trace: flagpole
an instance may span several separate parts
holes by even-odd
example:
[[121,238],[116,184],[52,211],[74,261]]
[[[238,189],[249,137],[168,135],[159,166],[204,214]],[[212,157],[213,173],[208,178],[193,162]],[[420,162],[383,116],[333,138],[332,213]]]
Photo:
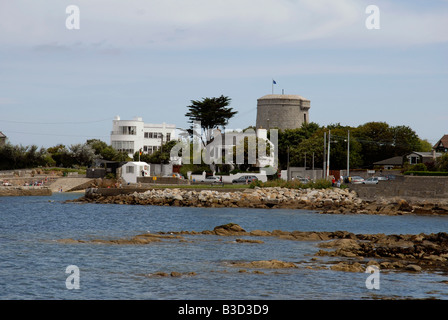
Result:
[[274,81],[272,78],[272,94],[274,94]]

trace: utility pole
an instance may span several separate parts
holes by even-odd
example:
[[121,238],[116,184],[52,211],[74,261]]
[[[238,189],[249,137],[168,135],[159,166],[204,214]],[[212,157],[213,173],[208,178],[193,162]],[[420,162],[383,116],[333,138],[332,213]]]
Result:
[[348,130],[347,147],[347,177],[351,176],[350,175],[350,168],[349,170],[350,166],[350,130]]
[[330,152],[331,136],[331,130],[329,130],[328,140],[328,144],[327,161],[327,177],[329,177],[330,173]]
[[326,167],[326,132],[324,132],[324,142],[323,159],[323,177],[325,180],[326,176],[326,170],[327,172]]
[[312,165],[313,177],[314,182],[315,180],[315,173],[314,169],[315,171],[314,162],[314,158],[315,154],[313,151],[312,161]]
[[306,158],[307,153],[305,151],[305,156],[304,163],[305,171],[307,167],[307,156]]

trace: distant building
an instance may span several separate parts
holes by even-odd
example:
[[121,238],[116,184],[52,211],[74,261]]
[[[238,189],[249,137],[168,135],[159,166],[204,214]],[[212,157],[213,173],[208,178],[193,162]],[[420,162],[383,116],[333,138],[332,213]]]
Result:
[[381,166],[386,170],[392,169],[395,167],[402,167],[403,165],[403,156],[398,156],[394,157],[383,160],[376,162],[373,163],[375,167],[376,166]]
[[442,156],[442,153],[435,152],[435,150],[431,151],[433,152],[413,152],[407,155],[406,156],[410,164],[424,163],[428,163],[435,162],[438,157]]
[[257,100],[257,109],[256,128],[258,129],[262,128],[270,130],[270,129],[277,128],[283,130],[300,128],[302,124],[310,122],[309,118],[310,100],[298,95],[270,94],[262,97]]
[[151,154],[161,148],[162,144],[166,143],[174,138],[176,126],[173,124],[165,124],[167,123],[158,124],[144,123],[142,117],[137,117],[132,120],[121,120],[119,116],[116,116],[113,121],[113,127],[110,138],[112,147],[117,150],[126,152],[131,159],[135,153],[140,150],[146,154]]
[[6,145],[6,139],[7,139],[6,135],[4,135],[0,130],[0,147],[2,147]]
[[[210,157],[209,162],[215,162],[223,158],[228,160],[230,154],[235,158],[234,151],[234,147],[242,144],[244,139],[249,137],[261,139],[271,146],[270,150],[271,154],[265,153],[267,154],[256,155],[256,163],[251,164],[255,167],[262,168],[268,166],[274,166],[274,147],[271,142],[267,138],[267,129],[261,129],[255,130],[240,131],[234,131],[222,133],[218,129],[219,134],[207,145],[207,153]],[[249,147],[256,151],[256,139],[252,139],[254,144],[252,147],[249,139],[248,141]],[[237,158],[235,162],[239,162]]]
[[445,134],[433,147],[433,149],[437,152],[441,152],[445,153],[448,152],[448,134]]
[[136,183],[137,181],[137,177],[148,176],[150,175],[150,166],[148,163],[144,162],[128,162],[122,166],[121,169],[121,178],[127,183]]

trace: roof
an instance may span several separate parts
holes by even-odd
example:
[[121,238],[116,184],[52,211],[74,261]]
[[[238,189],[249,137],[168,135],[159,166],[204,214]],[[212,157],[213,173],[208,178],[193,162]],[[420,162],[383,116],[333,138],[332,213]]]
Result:
[[128,161],[130,162],[126,162],[125,164],[122,165],[132,164],[133,165],[148,165],[148,163],[144,162],[132,161]]
[[402,165],[403,163],[403,157],[401,156],[398,156],[394,157],[383,160],[376,162],[374,162],[374,165]]
[[447,148],[448,148],[448,134],[446,134],[432,147],[435,149],[442,146],[442,147]]
[[276,94],[269,94],[257,99],[259,100],[276,99],[295,100],[305,100],[310,101],[302,96],[298,95],[294,95]]
[[0,130],[0,138],[6,138],[6,134],[5,136]]
[[[415,152],[415,151],[411,153],[408,155],[412,154],[416,154],[422,157],[433,157],[434,155],[434,153],[432,152]],[[442,153],[436,152],[435,151],[435,156],[438,157],[442,156]]]

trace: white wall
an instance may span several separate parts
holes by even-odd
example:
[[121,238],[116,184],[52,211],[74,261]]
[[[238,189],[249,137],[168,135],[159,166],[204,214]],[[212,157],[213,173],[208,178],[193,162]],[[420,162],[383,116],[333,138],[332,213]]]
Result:
[[[241,177],[241,176],[252,175],[256,176],[260,181],[265,182],[267,181],[267,177],[266,174],[262,173],[238,173],[236,174],[231,174],[227,176],[226,175],[220,176],[221,175],[216,175],[216,177],[222,177],[222,181],[225,183],[232,183],[232,180]],[[201,180],[205,179],[206,175],[206,174],[204,171],[202,175],[191,175],[188,177],[190,180],[190,176],[191,176],[191,180],[195,179],[196,182],[200,182]]]
[[[145,162],[128,162],[128,163],[122,166],[121,169],[121,176],[126,183],[137,183],[137,177],[141,177],[142,175],[141,171],[144,170],[145,172],[145,176],[149,176],[150,169],[150,165]],[[133,172],[132,173],[128,173],[127,171],[127,167],[131,167],[133,168]]]

